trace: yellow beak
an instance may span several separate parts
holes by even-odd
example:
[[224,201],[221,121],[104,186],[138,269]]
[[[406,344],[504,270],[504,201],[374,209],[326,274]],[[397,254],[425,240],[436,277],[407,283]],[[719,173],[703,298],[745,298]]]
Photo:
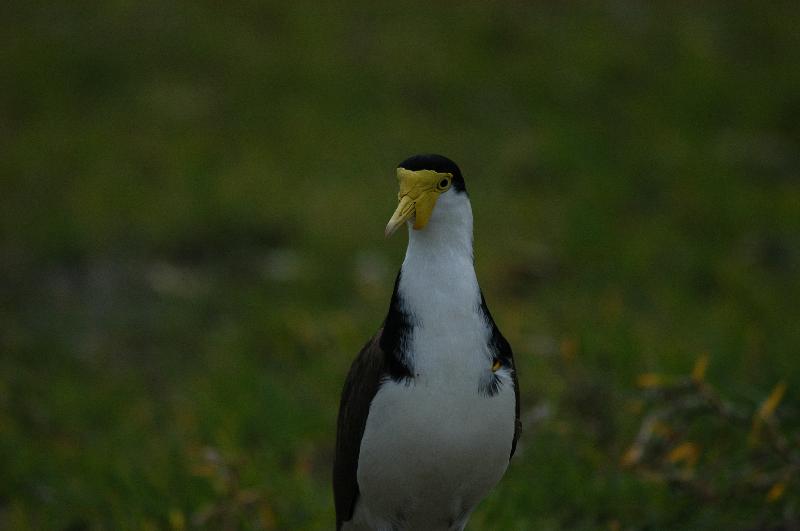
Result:
[[403,168],[398,168],[397,173],[400,189],[398,196],[399,203],[385,230],[385,236],[389,237],[404,223],[413,216],[415,217],[413,227],[416,231],[423,229],[429,221],[439,195],[448,190],[452,182],[452,173],[441,173],[430,170],[409,171]]

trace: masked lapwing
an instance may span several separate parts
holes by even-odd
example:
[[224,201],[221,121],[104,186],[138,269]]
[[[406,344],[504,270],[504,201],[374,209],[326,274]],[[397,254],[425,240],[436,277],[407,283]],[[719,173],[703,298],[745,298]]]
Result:
[[333,482],[338,530],[463,530],[473,509],[501,479],[515,450],[520,431],[518,386],[512,350],[491,316],[478,283],[473,263],[473,216],[463,177],[456,163],[440,155],[418,155],[401,162],[396,170],[399,183],[398,205],[385,230],[387,238],[404,224],[408,224],[408,245],[383,325],[357,356],[346,379],[340,401]]

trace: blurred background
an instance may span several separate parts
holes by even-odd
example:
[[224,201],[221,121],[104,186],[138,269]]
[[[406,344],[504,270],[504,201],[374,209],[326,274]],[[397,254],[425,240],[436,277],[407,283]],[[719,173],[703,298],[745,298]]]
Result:
[[405,247],[404,234],[384,241],[383,228],[396,205],[395,165],[416,152],[438,152],[457,160],[466,178],[476,219],[476,267],[490,308],[515,350],[522,390],[525,429],[520,449],[498,489],[475,511],[470,530],[800,529],[800,10],[795,2],[626,2],[566,4],[507,2],[182,2],[4,2],[0,14],[0,529],[332,529],[330,470],[339,392],[351,359],[382,321]]

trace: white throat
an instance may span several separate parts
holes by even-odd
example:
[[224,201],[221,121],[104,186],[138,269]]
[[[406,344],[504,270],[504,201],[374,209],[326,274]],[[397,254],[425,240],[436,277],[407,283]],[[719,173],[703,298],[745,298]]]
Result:
[[408,223],[409,241],[402,269],[399,291],[407,310],[420,325],[430,327],[445,323],[468,313],[472,313],[480,303],[480,294],[474,268],[472,240],[473,218],[468,195],[451,190],[439,198],[429,222],[423,230],[416,230]]
[[[416,370],[435,378],[458,366],[463,370],[465,365],[484,366],[488,351],[482,348],[476,353],[474,345],[486,345],[490,331],[480,308],[481,302],[480,290],[474,268],[472,241],[473,218],[468,195],[451,191],[440,196],[428,225],[423,230],[414,230],[409,223],[409,242],[401,273],[398,295],[415,328],[413,342],[419,348],[412,348],[407,354]],[[473,364],[465,360],[463,356],[471,356]]]

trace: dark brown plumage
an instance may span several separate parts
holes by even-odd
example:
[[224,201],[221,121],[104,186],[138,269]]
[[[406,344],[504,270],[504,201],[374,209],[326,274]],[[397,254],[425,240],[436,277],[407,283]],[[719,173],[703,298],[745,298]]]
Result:
[[359,492],[357,478],[358,460],[361,441],[366,424],[370,405],[379,387],[382,376],[386,371],[386,357],[380,347],[381,328],[363,347],[350,369],[341,395],[333,473],[333,481],[336,515],[336,529],[340,529],[344,521],[351,520]]

